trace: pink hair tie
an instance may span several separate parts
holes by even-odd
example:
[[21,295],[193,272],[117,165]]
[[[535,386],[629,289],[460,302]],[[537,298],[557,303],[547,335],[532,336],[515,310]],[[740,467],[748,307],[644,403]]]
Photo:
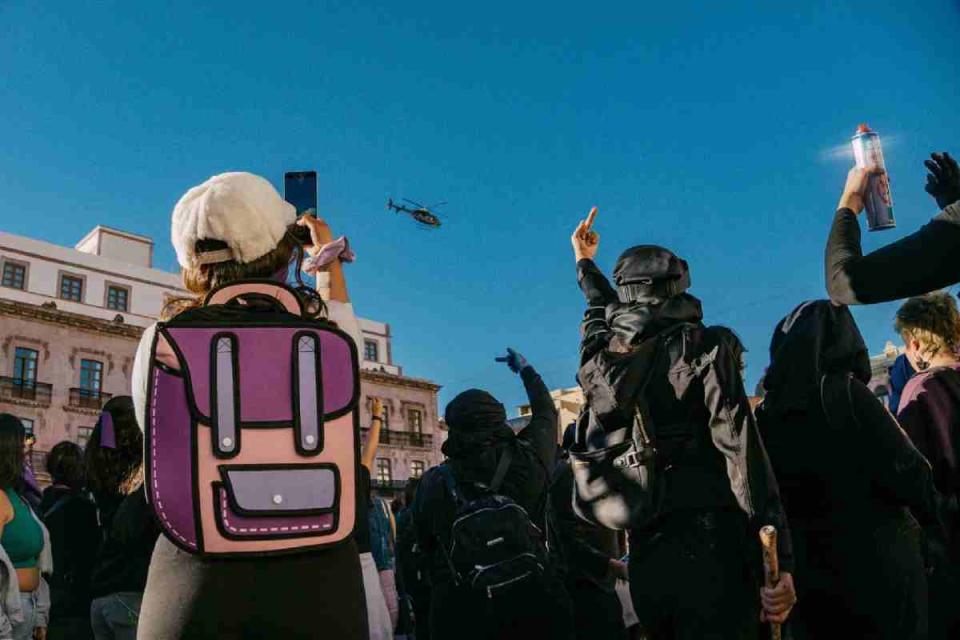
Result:
[[354,262],[356,257],[354,253],[350,248],[348,239],[343,235],[340,238],[324,245],[320,249],[316,254],[307,258],[303,261],[302,270],[309,275],[314,275],[318,272],[325,271],[328,266],[337,260],[344,262]]

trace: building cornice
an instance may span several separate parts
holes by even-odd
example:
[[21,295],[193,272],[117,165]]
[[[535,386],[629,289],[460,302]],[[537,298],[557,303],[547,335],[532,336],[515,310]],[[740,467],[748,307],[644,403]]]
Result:
[[60,326],[64,326],[93,333],[104,334],[138,341],[144,329],[134,325],[122,324],[55,309],[49,309],[25,303],[0,299],[0,315],[23,318],[29,320],[38,321]]
[[360,374],[361,380],[390,386],[414,388],[431,392],[436,393],[443,387],[427,380],[390,374],[383,372],[361,369]]

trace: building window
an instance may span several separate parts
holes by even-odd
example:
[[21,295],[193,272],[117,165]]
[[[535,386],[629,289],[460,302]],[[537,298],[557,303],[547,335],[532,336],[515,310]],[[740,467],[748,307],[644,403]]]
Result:
[[2,280],[2,286],[17,289],[24,290],[26,281],[26,265],[8,261],[3,263]]
[[410,478],[421,478],[425,470],[425,462],[420,460],[411,460],[411,465]]
[[417,434],[422,433],[423,420],[421,411],[417,409],[408,409],[407,416],[408,427],[410,431]]
[[14,369],[14,383],[23,386],[31,386],[35,384],[37,377],[38,352],[36,350],[20,347],[15,348]]
[[19,418],[24,428],[25,436],[30,436],[34,435],[34,420],[26,418]]
[[126,312],[128,309],[129,289],[120,286],[108,285],[107,292],[106,307],[111,310]]
[[77,444],[80,446],[85,448],[87,443],[89,440],[92,433],[93,429],[92,427],[77,427]]
[[365,360],[373,362],[379,362],[379,350],[377,341],[373,340],[365,340],[364,343]]
[[101,362],[93,360],[81,359],[80,382],[81,396],[92,397],[96,397],[100,394],[102,382],[102,370],[103,366]]
[[392,480],[392,467],[390,459],[382,458],[378,458],[376,461],[376,479],[379,484],[389,484]]
[[81,303],[83,296],[83,279],[80,277],[62,274],[60,282],[60,298]]

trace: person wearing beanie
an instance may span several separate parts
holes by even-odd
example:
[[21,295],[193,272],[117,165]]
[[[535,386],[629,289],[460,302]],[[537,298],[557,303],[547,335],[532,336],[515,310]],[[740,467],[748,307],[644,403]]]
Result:
[[[578,376],[586,400],[585,415],[570,454],[604,455],[627,436],[636,438],[638,419],[654,443],[654,478],[645,509],[635,502],[641,496],[609,484],[611,491],[601,495],[576,495],[577,515],[629,530],[630,554],[628,565],[631,596],[641,626],[653,640],[686,638],[757,639],[760,619],[782,624],[796,600],[791,574],[793,563],[790,534],[776,483],[756,427],[742,381],[742,346],[734,333],[722,327],[704,327],[701,301],[687,292],[691,282],[687,263],[664,247],[643,244],[626,250],[616,262],[613,287],[593,261],[600,237],[592,228],[597,212],[595,207],[571,236],[580,287],[588,303],[581,327],[581,365]],[[764,588],[759,566],[758,531],[767,524],[777,527],[781,578],[775,588]],[[614,467],[645,464],[633,448],[633,459],[624,455],[609,461]],[[589,464],[582,457],[575,464]]]
[[520,597],[511,595],[498,599],[495,607],[456,580],[447,553],[458,505],[449,488],[450,475],[459,491],[468,496],[479,486],[489,484],[506,452],[510,452],[511,460],[497,493],[508,497],[525,510],[541,532],[545,530],[545,505],[551,470],[555,464],[558,414],[546,385],[533,367],[516,351],[508,348],[508,356],[499,359],[522,378],[529,399],[531,418],[527,426],[517,434],[508,426],[505,406],[487,391],[472,388],[459,394],[446,406],[444,415],[450,434],[442,449],[447,458],[443,464],[428,470],[421,480],[413,507],[413,516],[419,547],[424,555],[431,585],[430,636],[433,640],[467,640],[493,638],[504,640],[538,637],[571,639],[572,628],[567,597],[558,578],[547,568],[545,588],[530,588]]
[[[270,638],[330,638],[364,640],[368,637],[367,615],[359,555],[353,536],[324,549],[291,551],[283,555],[206,557],[183,551],[163,534],[154,548],[139,618],[139,637],[152,640]],[[342,238],[339,250],[327,222],[306,214],[298,220],[295,210],[266,179],[243,171],[220,174],[187,191],[173,209],[171,238],[182,272],[183,285],[194,296],[172,302],[165,311],[165,320],[198,309],[211,291],[246,280],[285,282],[292,263],[328,274],[323,280],[321,294],[302,285],[295,290],[305,317],[315,318],[324,312],[357,341],[359,334],[349,303],[340,263],[353,259]],[[152,353],[156,326],[146,329],[134,363],[132,394],[139,427],[145,428],[149,373],[156,359],[158,368],[179,369],[178,359],[166,342],[158,341],[156,352]],[[312,241],[303,248],[295,235],[295,224],[308,227]],[[262,293],[241,304],[264,304]],[[304,263],[303,250],[311,255]]]

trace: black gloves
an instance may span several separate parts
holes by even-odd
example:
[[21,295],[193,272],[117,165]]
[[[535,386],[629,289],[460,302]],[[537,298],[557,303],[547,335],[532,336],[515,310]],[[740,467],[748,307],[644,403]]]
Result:
[[960,200],[960,168],[957,163],[947,152],[931,154],[931,160],[926,160],[924,164],[930,172],[927,176],[927,183],[925,189],[934,198],[941,209]]
[[507,348],[507,356],[497,357],[496,362],[505,362],[514,373],[519,373],[524,369],[531,366],[522,355],[511,348]]

